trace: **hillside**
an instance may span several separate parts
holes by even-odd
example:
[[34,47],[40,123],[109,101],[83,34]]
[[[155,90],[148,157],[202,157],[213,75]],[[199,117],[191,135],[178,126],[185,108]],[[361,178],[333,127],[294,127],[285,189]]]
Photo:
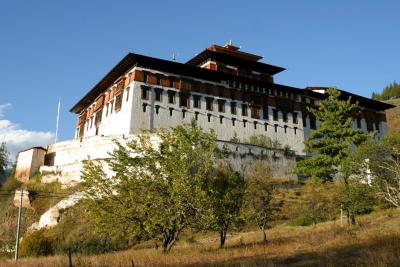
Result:
[[388,129],[389,133],[398,134],[400,134],[400,98],[396,98],[398,99],[394,99],[385,101],[385,102],[396,106],[397,107],[387,110],[386,111],[387,121],[388,125]]
[[[139,248],[124,251],[93,256],[72,256],[73,266],[194,266],[331,266],[399,266],[400,254],[398,247],[400,243],[400,210],[392,210],[379,211],[360,217],[358,226],[352,227],[341,227],[339,220],[319,224],[307,227],[291,227],[285,223],[277,226],[268,231],[269,242],[265,245],[259,242],[261,233],[254,231],[236,233],[229,237],[227,247],[223,249],[218,249],[217,237],[196,235],[181,240],[179,244],[168,254],[162,254],[160,250],[149,248],[152,244]],[[53,256],[31,259],[24,259],[17,263],[10,261],[2,261],[0,265],[9,267],[16,266],[67,266],[68,260],[67,256]]]

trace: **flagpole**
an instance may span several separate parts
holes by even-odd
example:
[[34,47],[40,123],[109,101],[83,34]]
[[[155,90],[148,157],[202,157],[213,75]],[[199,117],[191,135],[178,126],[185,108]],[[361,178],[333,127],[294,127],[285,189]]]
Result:
[[54,143],[58,142],[57,141],[58,135],[59,121],[60,105],[61,100],[59,97],[58,105],[57,114],[56,127],[55,138]]

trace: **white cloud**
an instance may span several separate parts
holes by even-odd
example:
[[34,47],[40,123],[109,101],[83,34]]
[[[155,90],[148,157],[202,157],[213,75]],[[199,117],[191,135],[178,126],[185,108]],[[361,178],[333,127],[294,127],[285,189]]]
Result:
[[[45,147],[49,144],[54,141],[55,134],[53,132],[31,131],[23,129],[17,124],[12,122],[8,120],[0,120],[0,142],[6,142],[6,147],[10,154],[9,157],[10,161],[15,162],[17,153],[22,150],[34,146],[43,146]],[[0,118],[4,116],[4,110],[11,108],[11,104],[0,104]]]

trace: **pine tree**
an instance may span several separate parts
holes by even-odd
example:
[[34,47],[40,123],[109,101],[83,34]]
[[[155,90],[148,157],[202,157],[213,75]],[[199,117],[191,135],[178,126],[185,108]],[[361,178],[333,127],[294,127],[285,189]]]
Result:
[[367,135],[359,130],[351,128],[352,123],[359,108],[357,103],[352,103],[351,98],[346,101],[339,99],[340,95],[340,91],[332,88],[327,91],[328,97],[325,99],[317,102],[317,108],[309,108],[309,110],[317,119],[320,123],[319,128],[311,133],[305,142],[305,151],[309,156],[305,160],[298,162],[295,172],[304,174],[310,176],[314,180],[331,181],[337,175],[341,165],[350,154],[353,147],[361,144],[367,139]]

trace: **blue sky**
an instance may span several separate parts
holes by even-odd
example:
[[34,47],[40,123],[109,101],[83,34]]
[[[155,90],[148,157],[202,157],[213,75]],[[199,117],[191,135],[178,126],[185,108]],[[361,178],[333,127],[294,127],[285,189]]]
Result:
[[399,17],[400,1],[302,1],[298,0],[262,1],[123,1],[59,1],[3,0],[0,4],[0,141],[7,141],[14,151],[27,146],[52,142],[55,129],[57,101],[61,97],[60,140],[73,139],[76,116],[67,111],[126,54],[132,52],[167,59],[175,52],[179,62],[184,62],[213,43],[224,45],[231,38],[234,44],[242,46],[242,50],[264,56],[263,62],[288,68],[274,79],[278,83],[301,87],[316,85],[333,86],[369,97],[373,90],[379,91],[386,85],[395,80],[399,81],[400,65],[400,21]]

